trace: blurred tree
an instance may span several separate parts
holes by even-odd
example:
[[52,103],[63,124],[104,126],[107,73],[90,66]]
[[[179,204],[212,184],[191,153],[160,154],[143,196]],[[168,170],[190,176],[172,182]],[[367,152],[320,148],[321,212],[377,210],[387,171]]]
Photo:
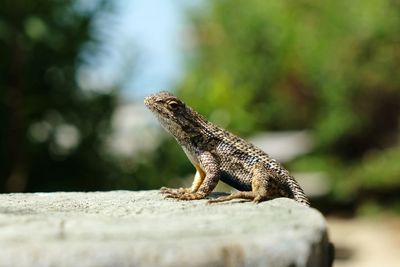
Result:
[[103,189],[106,180],[113,175],[113,167],[102,151],[105,136],[108,132],[110,117],[115,106],[115,95],[111,93],[88,93],[81,90],[77,84],[75,77],[76,67],[81,63],[80,52],[83,45],[90,43],[96,46],[97,40],[91,30],[91,24],[96,15],[110,8],[110,5],[100,4],[92,10],[81,10],[77,1],[56,0],[18,1],[4,0],[0,6],[0,117],[0,191],[7,192],[26,191],[73,190]]
[[[395,72],[400,63],[399,6],[395,2],[374,0],[360,1],[311,2],[307,1],[238,1],[211,1],[209,12],[193,13],[193,42],[198,47],[190,65],[191,69],[181,87],[180,95],[193,98],[194,105],[200,107],[201,111],[224,122],[228,113],[230,126],[243,134],[262,129],[294,129],[311,127],[316,131],[319,148],[326,150],[338,150],[348,156],[360,156],[366,149],[393,144],[393,133],[398,127],[398,117],[400,94],[400,81]],[[217,112],[201,103],[207,103],[220,108]],[[354,145],[361,142],[357,147],[347,148],[349,142]],[[378,117],[386,117],[384,122]]]
[[[395,1],[388,0],[324,1],[266,1],[222,0],[212,1],[200,12],[194,11],[191,16],[193,25],[191,43],[195,45],[196,52],[190,56],[188,73],[177,92],[185,99],[190,99],[191,104],[216,123],[245,135],[262,130],[313,129],[317,147],[314,152],[296,165],[301,168],[314,170],[321,167],[333,176],[343,180],[343,168],[355,166],[358,178],[371,176],[362,174],[365,169],[357,167],[371,151],[386,149],[398,143],[400,104],[400,27],[400,5]],[[400,187],[398,168],[391,168],[381,173]],[[399,162],[399,158],[391,158],[390,163]],[[387,153],[394,157],[399,153]],[[353,183],[359,185],[364,181]]]

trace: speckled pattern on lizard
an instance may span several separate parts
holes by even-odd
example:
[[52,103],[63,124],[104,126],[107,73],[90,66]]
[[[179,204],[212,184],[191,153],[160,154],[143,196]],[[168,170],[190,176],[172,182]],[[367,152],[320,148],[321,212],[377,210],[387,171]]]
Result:
[[263,151],[247,141],[217,126],[210,122],[171,93],[164,91],[145,97],[144,103],[156,116],[163,128],[173,135],[186,154],[188,158],[197,170],[191,187],[174,189],[164,187],[159,190],[167,197],[182,200],[193,200],[206,198],[216,186],[219,180],[239,190],[229,195],[209,200],[209,203],[214,203],[232,200],[237,198],[251,200],[256,203],[278,197],[285,197],[290,198],[309,207],[309,202],[301,187],[283,166]]

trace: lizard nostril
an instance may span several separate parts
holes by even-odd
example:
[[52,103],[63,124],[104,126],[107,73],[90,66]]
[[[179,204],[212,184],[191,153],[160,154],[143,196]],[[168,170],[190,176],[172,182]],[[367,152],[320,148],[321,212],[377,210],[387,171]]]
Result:
[[144,98],[144,103],[146,106],[150,105],[151,101],[151,96],[148,96]]

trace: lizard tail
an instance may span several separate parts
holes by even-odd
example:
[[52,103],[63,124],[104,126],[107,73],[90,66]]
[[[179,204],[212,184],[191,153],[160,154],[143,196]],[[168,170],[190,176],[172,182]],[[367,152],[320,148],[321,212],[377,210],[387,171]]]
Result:
[[294,200],[298,202],[307,206],[310,206],[310,203],[303,190],[297,182],[291,175],[290,177],[287,181],[289,187],[293,195]]

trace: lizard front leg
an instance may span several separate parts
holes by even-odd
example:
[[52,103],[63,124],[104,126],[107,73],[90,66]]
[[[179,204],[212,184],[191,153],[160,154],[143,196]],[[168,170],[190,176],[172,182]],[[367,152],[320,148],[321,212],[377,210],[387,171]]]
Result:
[[163,194],[176,194],[193,193],[197,191],[201,185],[206,175],[199,165],[197,165],[195,166],[196,170],[196,173],[194,177],[194,179],[190,188],[179,188],[177,189],[164,187],[160,188],[160,192]]
[[[205,198],[216,186],[218,182],[220,177],[219,164],[218,160],[212,153],[208,152],[203,152],[198,158],[200,165],[201,169],[199,170],[204,170],[203,174],[205,179],[198,178],[200,179],[194,181],[192,187],[193,192],[186,192],[172,193],[166,194],[166,198],[174,198],[182,200],[192,200]],[[200,176],[201,178],[202,173],[198,170]]]

